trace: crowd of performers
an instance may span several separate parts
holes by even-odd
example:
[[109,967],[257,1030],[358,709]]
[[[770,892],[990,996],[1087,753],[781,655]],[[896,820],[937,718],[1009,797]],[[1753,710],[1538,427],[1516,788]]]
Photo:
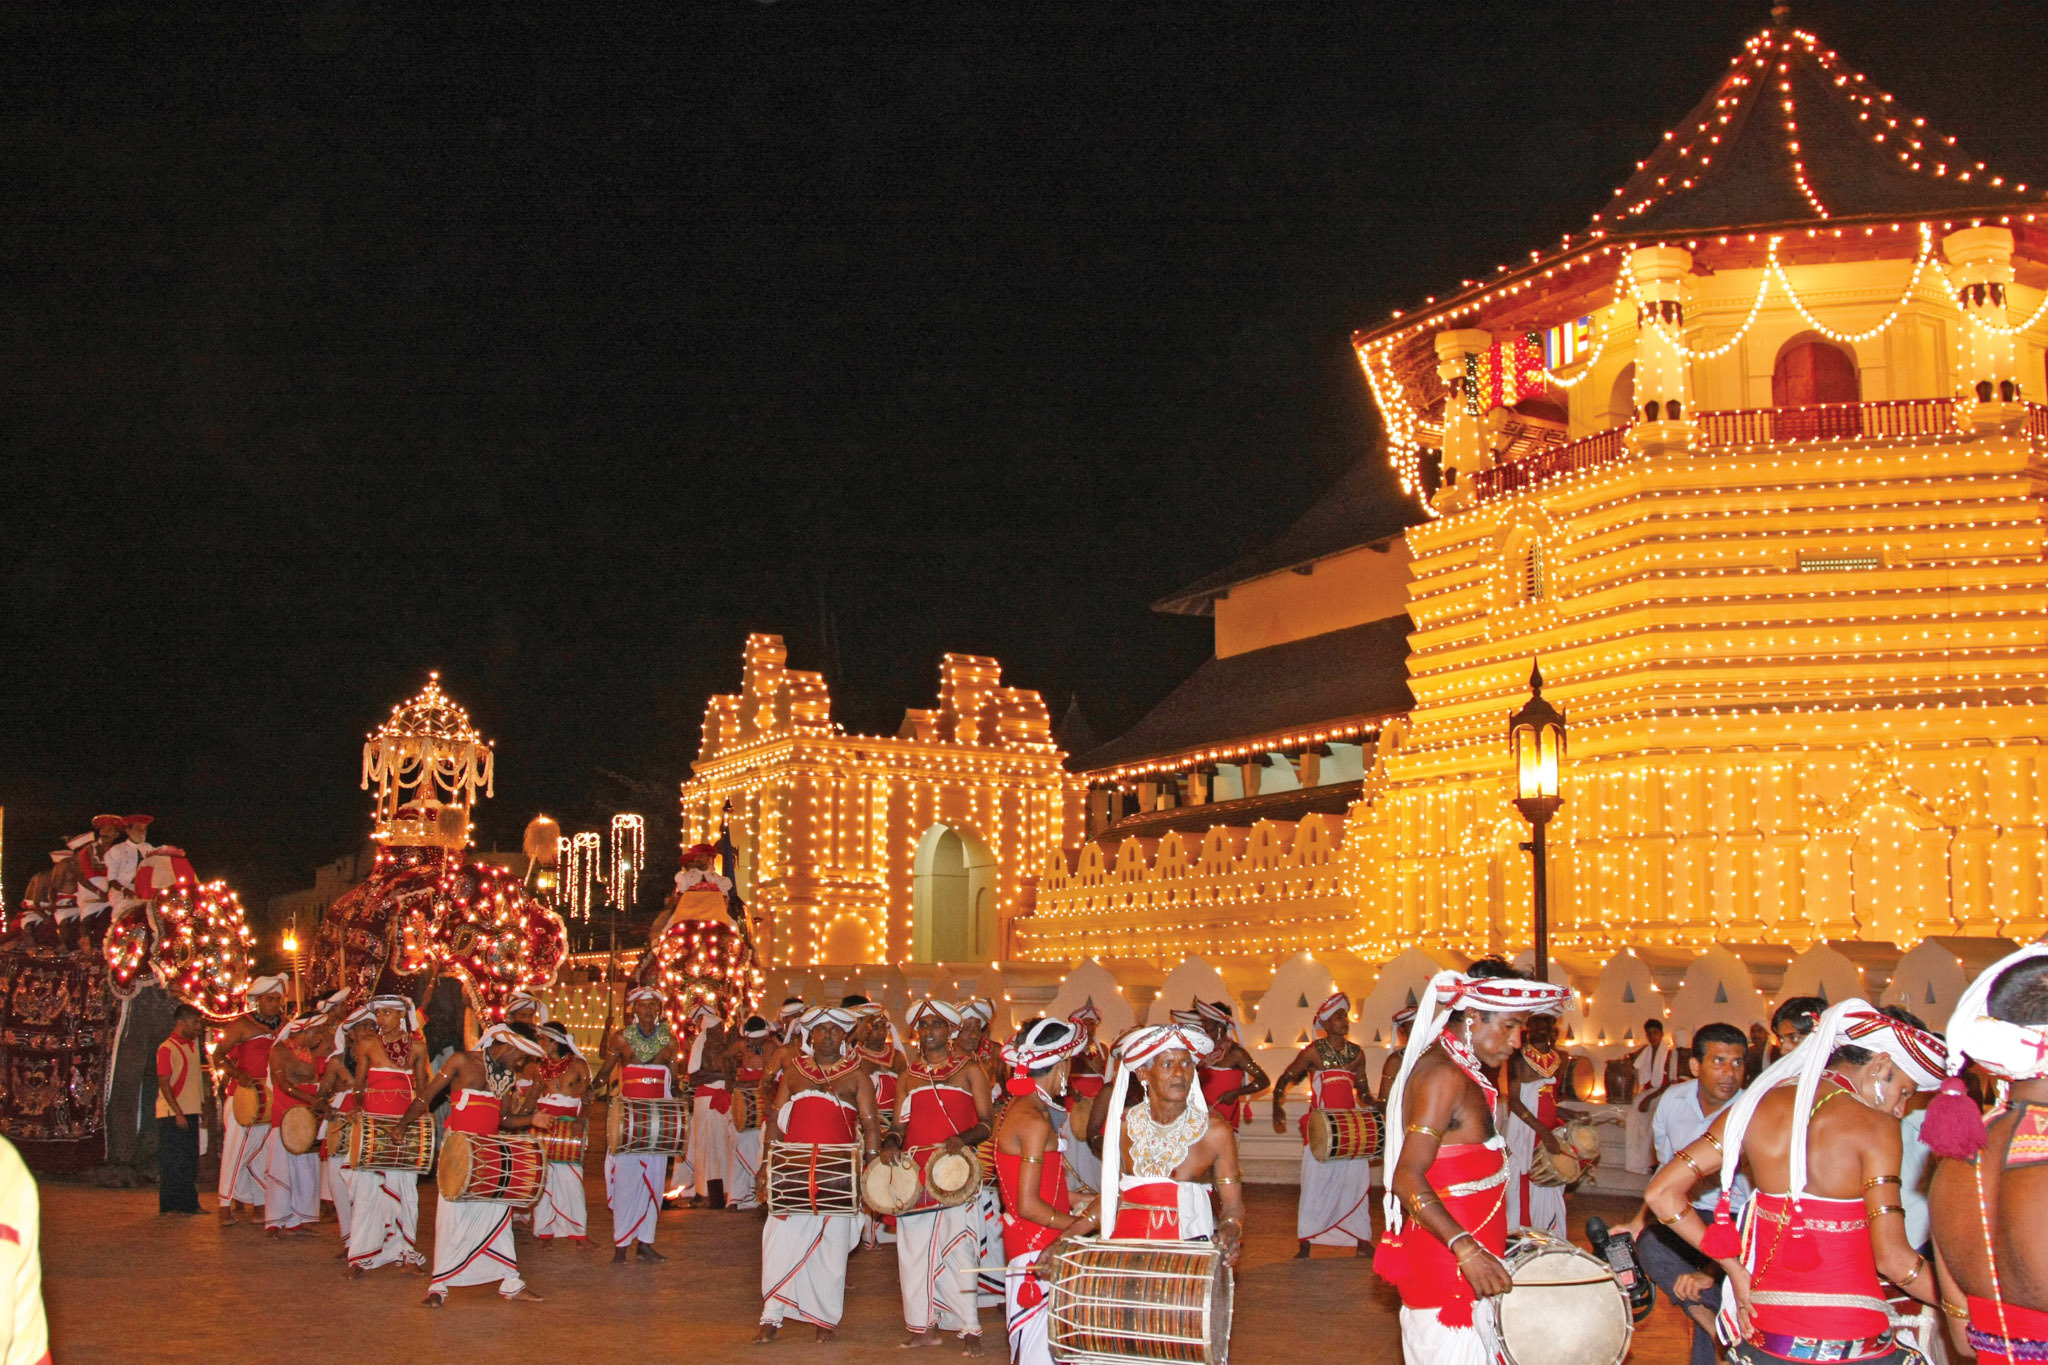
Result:
[[147,814],[95,816],[91,831],[73,836],[50,854],[52,866],[32,877],[24,891],[21,914],[8,924],[6,933],[72,949],[88,938],[96,945],[111,927],[144,907],[153,893],[167,888],[151,886],[144,865],[150,855],[162,851],[183,859],[182,850],[151,844],[148,831],[155,818]]
[[[980,1308],[1002,1307],[1013,1361],[1048,1362],[1045,1276],[1062,1249],[1092,1237],[1210,1244],[1234,1265],[1245,1227],[1237,1138],[1248,1098],[1269,1087],[1224,1006],[1206,1003],[1103,1044],[1092,1004],[1063,1019],[1032,1019],[1004,1047],[988,1036],[989,1001],[919,1001],[902,1024],[860,996],[822,1007],[797,1000],[732,1028],[706,1005],[677,1039],[659,991],[641,987],[594,1066],[532,997],[431,1068],[413,1003],[394,995],[347,1010],[337,996],[287,1021],[281,979],[252,984],[250,1013],[228,1025],[217,1055],[229,1085],[220,1192],[223,1222],[248,1204],[277,1237],[310,1230],[324,1196],[338,1207],[351,1277],[389,1267],[428,1276],[427,1304],[468,1285],[531,1301],[514,1245],[515,1203],[442,1199],[430,1255],[417,1244],[418,1174],[350,1167],[347,1151],[293,1151],[279,1139],[296,1107],[324,1119],[357,1110],[414,1127],[444,1095],[450,1134],[544,1133],[581,1117],[596,1097],[692,1100],[686,1153],[609,1153],[604,1173],[616,1259],[652,1259],[662,1202],[678,1194],[737,1209],[763,1206],[760,1342],[796,1322],[829,1339],[841,1321],[849,1255],[894,1246],[907,1345],[946,1343],[980,1354]],[[1857,1361],[1899,1365],[1946,1352],[1993,1362],[2048,1361],[2048,1221],[2027,1217],[2038,1182],[2048,1182],[2048,945],[2025,948],[1979,975],[1941,1037],[1902,1010],[1812,1000],[1778,1018],[1781,1056],[1758,1070],[1751,1039],[1725,1023],[1696,1031],[1689,1080],[1661,1086],[1649,1122],[1658,1164],[1630,1232],[1647,1272],[1695,1317],[1695,1362]],[[1491,1365],[1504,1358],[1486,1302],[1512,1290],[1510,1227],[1562,1227],[1563,1205],[1514,1155],[1558,1143],[1553,1022],[1569,993],[1488,961],[1431,979],[1379,1081],[1384,1108],[1382,1224],[1372,1225],[1373,1160],[1304,1158],[1298,1230],[1303,1255],[1316,1243],[1372,1248],[1374,1270],[1398,1289],[1403,1352],[1410,1365]],[[1272,1083],[1272,1122],[1284,1127],[1288,1090],[1306,1083],[1312,1120],[1366,1110],[1372,1087],[1340,992],[1317,1012],[1318,1035]],[[826,1153],[870,1190],[899,1170],[909,1191],[892,1213],[773,1197],[767,1185],[786,1176],[817,1186]],[[581,1161],[551,1161],[530,1221],[538,1240],[587,1238]],[[943,1198],[941,1165],[976,1150],[986,1181],[965,1197]],[[240,1088],[270,1095],[256,1122],[236,1118]]]

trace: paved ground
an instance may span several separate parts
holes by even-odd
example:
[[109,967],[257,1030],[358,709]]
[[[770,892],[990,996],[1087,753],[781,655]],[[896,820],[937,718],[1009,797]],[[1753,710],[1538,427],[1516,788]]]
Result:
[[[664,1265],[611,1267],[601,1181],[590,1184],[593,1232],[608,1243],[600,1249],[540,1248],[521,1238],[522,1272],[547,1302],[509,1305],[487,1289],[457,1290],[438,1314],[418,1306],[425,1280],[384,1270],[352,1283],[341,1278],[333,1223],[314,1236],[274,1243],[250,1225],[219,1231],[212,1218],[158,1218],[154,1190],[112,1191],[56,1181],[43,1186],[45,1284],[57,1361],[287,1362],[291,1365],[361,1365],[404,1358],[433,1365],[509,1359],[721,1362],[783,1359],[803,1365],[871,1365],[903,1361],[894,1252],[858,1252],[850,1263],[847,1318],[836,1343],[820,1346],[794,1325],[768,1349],[750,1346],[759,1306],[759,1215],[683,1210],[662,1216],[658,1246],[673,1258]],[[1238,1278],[1234,1365],[1393,1365],[1401,1360],[1393,1296],[1361,1260],[1323,1250],[1310,1263],[1293,1262],[1294,1190],[1250,1186],[1250,1241]],[[1675,1311],[1661,1306],[1639,1333],[1630,1360],[1641,1365],[1673,1365],[1686,1359],[1683,1327]],[[1005,1358],[1000,1313],[983,1312],[991,1360]],[[1619,1201],[1587,1199],[1575,1214],[1627,1215]],[[431,1246],[432,1190],[422,1196],[422,1246]]]

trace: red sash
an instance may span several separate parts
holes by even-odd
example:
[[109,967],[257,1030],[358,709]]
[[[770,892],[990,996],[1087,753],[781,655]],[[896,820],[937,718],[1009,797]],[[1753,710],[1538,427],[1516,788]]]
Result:
[[[1502,1150],[1483,1144],[1454,1144],[1441,1147],[1427,1174],[1428,1184],[1438,1193],[1448,1216],[1472,1233],[1481,1246],[1499,1256],[1505,1254],[1506,1242],[1505,1181],[1466,1195],[1449,1194],[1450,1186],[1489,1180],[1504,1171],[1505,1157]],[[1402,1243],[1408,1253],[1411,1269],[1397,1286],[1404,1307],[1439,1310],[1439,1321],[1446,1327],[1464,1327],[1472,1324],[1473,1296],[1453,1252],[1429,1232],[1411,1223],[1402,1233]]]
[[582,1112],[582,1100],[574,1096],[557,1093],[542,1096],[537,1103],[537,1108],[559,1117],[574,1118]]
[[364,1112],[382,1117],[396,1117],[402,1115],[410,1105],[413,1095],[412,1072],[400,1069],[372,1067],[367,1070],[364,1098]]
[[[1800,1201],[1799,1225],[1796,1229],[1787,1222],[1791,1200],[1784,1195],[1759,1192],[1753,1196],[1744,1223],[1744,1262],[1751,1267],[1753,1290],[1777,1294],[1855,1295],[1881,1300],[1887,1295],[1878,1278],[1863,1199],[1823,1199],[1809,1194]],[[1753,1318],[1755,1332],[1831,1340],[1858,1340],[1876,1337],[1890,1329],[1887,1315],[1872,1309],[1810,1306],[1788,1307],[1756,1302]],[[1820,1260],[1811,1270],[1789,1269],[1783,1247],[1797,1230],[1812,1238]]]
[[1181,1239],[1179,1204],[1179,1183],[1169,1177],[1132,1184],[1119,1193],[1117,1217],[1111,1234],[1113,1238],[1172,1241]]
[[2038,1351],[2019,1357],[2000,1348],[2002,1344],[2040,1347],[2048,1344],[2048,1313],[2009,1302],[2003,1304],[1973,1295],[1966,1295],[1972,1338],[1980,1365],[2007,1365],[2020,1360],[2031,1362],[2040,1359]]
[[495,1134],[500,1130],[501,1104],[499,1098],[491,1092],[466,1089],[459,1092],[452,1102],[446,1125],[448,1131],[479,1135]]
[[1234,1130],[1240,1126],[1249,1107],[1247,1102],[1241,1098],[1226,1105],[1219,1106],[1217,1097],[1246,1083],[1246,1072],[1241,1068],[1219,1068],[1201,1070],[1199,1074],[1205,1104],[1211,1111],[1228,1120]]
[[858,1136],[858,1108],[835,1095],[824,1091],[808,1090],[797,1093],[785,1106],[785,1116],[780,1122],[784,1139],[793,1143],[839,1145],[854,1142]]
[[662,1099],[668,1097],[671,1073],[666,1066],[633,1064],[623,1066],[620,1090],[622,1097],[634,1099]]

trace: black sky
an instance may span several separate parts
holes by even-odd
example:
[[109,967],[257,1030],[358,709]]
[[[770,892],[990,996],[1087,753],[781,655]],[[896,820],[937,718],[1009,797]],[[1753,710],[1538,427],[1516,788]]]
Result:
[[[829,672],[841,720],[892,730],[903,707],[928,704],[942,650],[990,653],[1059,709],[1077,692],[1099,735],[1118,733],[1207,654],[1207,623],[1150,616],[1144,604],[1272,534],[1378,440],[1347,335],[1581,224],[1764,21],[1765,3],[1285,4],[701,2],[462,6],[321,2],[11,6],[0,17],[0,601],[8,656],[0,697],[0,785],[9,893],[96,810],[141,807],[254,901],[291,886],[366,831],[356,777],[360,736],[434,667],[499,745],[501,782],[481,826],[508,845],[536,808],[588,827],[619,808],[656,818],[656,875],[672,870],[673,786],[688,768],[706,695],[733,687],[745,631],[785,633],[796,665]],[[1794,18],[2006,175],[2048,181],[2040,96],[2048,48],[2037,5],[1800,2]]]

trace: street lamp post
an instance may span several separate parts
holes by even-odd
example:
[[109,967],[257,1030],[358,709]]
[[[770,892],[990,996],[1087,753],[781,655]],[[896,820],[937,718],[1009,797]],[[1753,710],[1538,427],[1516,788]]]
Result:
[[1510,719],[1509,742],[1516,786],[1515,805],[1532,827],[1532,840],[1521,845],[1533,856],[1532,954],[1535,980],[1547,982],[1549,968],[1546,827],[1562,804],[1560,774],[1566,751],[1566,717],[1543,697],[1540,666],[1532,665],[1530,698]]
[[290,928],[286,932],[281,946],[289,956],[292,964],[292,976],[294,999],[294,1014],[303,1010],[303,990],[299,956],[300,948],[298,933],[298,913],[294,911]]

